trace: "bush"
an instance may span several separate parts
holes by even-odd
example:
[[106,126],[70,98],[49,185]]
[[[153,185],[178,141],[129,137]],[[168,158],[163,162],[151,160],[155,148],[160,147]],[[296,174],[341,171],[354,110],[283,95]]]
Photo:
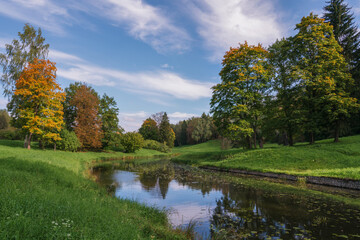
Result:
[[11,140],[22,140],[24,139],[23,132],[22,134],[21,130],[13,128],[8,128],[6,129],[1,129],[0,132],[0,139]]
[[57,144],[57,148],[61,150],[75,152],[81,147],[81,144],[75,133],[76,132],[65,130],[67,129],[63,129],[60,134],[62,140],[58,141]]
[[145,140],[143,148],[148,149],[156,150],[162,152],[166,153],[171,152],[171,148],[167,146],[167,145],[154,140]]
[[124,134],[123,134],[120,139],[120,143],[124,148],[126,153],[133,153],[138,150],[141,149],[144,143],[144,140],[141,134],[134,132],[129,132]]

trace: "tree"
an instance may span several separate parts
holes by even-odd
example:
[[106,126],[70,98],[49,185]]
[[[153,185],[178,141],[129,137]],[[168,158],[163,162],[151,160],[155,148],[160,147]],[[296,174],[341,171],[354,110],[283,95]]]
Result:
[[0,130],[3,129],[7,129],[10,125],[10,117],[7,111],[4,109],[5,110],[0,110]]
[[160,122],[159,128],[159,132],[160,142],[164,142],[165,144],[171,148],[174,146],[175,134],[169,123],[169,119],[166,112],[165,112],[162,117],[161,124]]
[[76,135],[81,143],[83,149],[98,149],[102,147],[101,139],[103,138],[102,124],[101,119],[99,115],[99,100],[93,93],[91,88],[85,85],[81,85],[76,91],[74,96],[70,103],[73,106],[75,106],[76,116],[74,124],[74,128]]
[[142,148],[144,143],[144,140],[141,134],[134,132],[130,132],[123,134],[120,139],[120,142],[121,144],[124,148],[126,153],[133,153],[138,150]]
[[6,44],[5,47],[6,54],[0,53],[0,64],[3,68],[3,74],[0,79],[1,82],[4,89],[4,95],[11,97],[15,89],[15,85],[21,74],[23,70],[28,63],[33,63],[35,59],[41,59],[47,57],[48,53],[49,44],[45,44],[45,39],[42,35],[40,27],[37,31],[30,25],[26,23],[23,29],[23,33],[18,32],[19,40],[14,39],[11,44]]
[[[360,99],[360,33],[355,23],[355,19],[350,7],[342,0],[329,0],[324,8],[324,16],[325,22],[329,23],[333,26],[334,36],[343,49],[342,52],[348,65],[350,69],[350,72],[355,80],[355,84],[349,89],[352,97]],[[352,115],[350,123],[353,128],[360,130],[360,113]]]
[[262,136],[259,136],[261,127],[264,109],[264,99],[268,90],[272,72],[267,60],[269,52],[260,45],[256,46],[248,45],[246,41],[245,43],[236,48],[231,48],[225,55],[222,63],[223,67],[220,73],[222,82],[213,87],[213,93],[210,105],[215,123],[222,135],[234,139],[245,138],[250,149],[252,144],[256,147],[257,138],[260,140],[260,145],[262,145]]
[[[64,104],[64,120],[66,128],[70,131],[74,131],[73,130],[75,126],[75,120],[77,115],[76,108],[72,103],[72,99],[73,99],[76,93],[84,83],[78,82],[77,82],[70,84],[69,87],[65,88],[66,97],[63,106]],[[92,88],[90,86],[86,86],[90,89],[91,94],[93,95],[100,101],[98,93]]]
[[152,140],[159,141],[159,130],[157,126],[157,124],[155,120],[151,118],[147,118],[143,123],[139,130],[139,133],[145,138],[143,139],[148,139]]
[[156,122],[158,129],[161,123],[163,118],[164,112],[159,112],[157,113],[153,114],[152,113],[151,118]]
[[111,145],[115,145],[118,137],[120,135],[122,130],[119,127],[119,120],[118,118],[119,110],[117,106],[116,102],[113,97],[109,97],[105,93],[100,100],[100,114],[102,122],[102,130],[104,134],[104,136],[102,140],[103,146],[103,147],[107,147]]
[[298,128],[301,121],[301,116],[302,116],[300,100],[301,88],[298,73],[296,70],[296,63],[294,60],[294,53],[293,38],[277,40],[274,44],[269,47],[270,56],[269,60],[275,72],[272,83],[272,90],[275,92],[273,100],[269,103],[267,109],[271,111],[267,116],[271,115],[273,120],[269,126],[277,128],[281,135],[284,131],[284,140],[283,138],[284,145],[288,145],[293,146],[294,142],[294,135]]
[[26,147],[30,149],[31,140],[33,135],[38,136],[42,141],[51,143],[56,141],[61,140],[59,133],[63,124],[63,108],[62,104],[64,100],[65,96],[56,80],[56,70],[55,63],[45,60],[34,59],[33,63],[29,63],[20,76],[16,83],[16,88],[14,95],[18,97],[20,103],[17,109],[17,114],[23,123],[24,123],[22,127],[28,134],[26,143]]
[[356,98],[351,98],[346,89],[354,83],[344,58],[341,54],[342,48],[335,39],[332,26],[311,13],[308,17],[304,17],[301,22],[295,27],[299,31],[294,38],[294,46],[297,52],[297,56],[298,68],[304,91],[302,98],[303,106],[306,110],[305,119],[305,126],[310,135],[310,143],[314,143],[315,139],[315,135],[320,129],[321,122],[325,120],[334,126],[335,141],[339,141],[340,122],[349,117],[350,112],[358,107]]

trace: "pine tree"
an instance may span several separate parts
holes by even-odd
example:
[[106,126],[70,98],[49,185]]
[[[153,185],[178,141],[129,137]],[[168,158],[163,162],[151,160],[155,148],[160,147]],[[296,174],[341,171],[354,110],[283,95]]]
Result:
[[175,134],[169,122],[169,119],[166,112],[165,112],[162,117],[162,119],[159,128],[160,142],[163,142],[170,147],[172,147],[174,146]]

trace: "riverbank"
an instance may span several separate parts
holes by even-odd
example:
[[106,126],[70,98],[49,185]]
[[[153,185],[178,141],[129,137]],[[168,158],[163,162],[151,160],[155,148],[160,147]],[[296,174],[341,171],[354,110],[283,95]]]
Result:
[[76,153],[47,150],[39,150],[35,148],[30,151],[22,148],[22,142],[0,140],[0,239],[32,239],[40,237],[44,239],[186,239],[181,231],[174,230],[169,226],[166,213],[157,209],[126,200],[120,200],[108,195],[105,189],[100,188],[97,184],[86,177],[86,168],[94,161],[100,161],[106,158],[121,158],[153,157],[159,155],[165,155],[156,151],[142,150],[135,154],[113,153]]
[[200,167],[214,167],[229,170],[241,170],[265,173],[274,173],[301,176],[329,177],[343,179],[360,180],[360,135],[356,136],[341,138],[339,143],[334,143],[332,139],[319,141],[315,145],[310,145],[302,143],[292,147],[286,147],[273,144],[266,144],[264,149],[259,149],[249,150],[239,149],[221,150],[219,141],[212,141],[198,145],[175,148],[173,152],[181,154],[173,159],[173,161]]

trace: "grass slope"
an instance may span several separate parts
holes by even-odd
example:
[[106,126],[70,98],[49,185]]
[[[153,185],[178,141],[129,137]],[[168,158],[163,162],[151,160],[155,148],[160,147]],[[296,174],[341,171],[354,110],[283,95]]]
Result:
[[292,174],[306,176],[322,176],[355,179],[360,180],[360,135],[342,138],[340,143],[334,143],[331,139],[319,141],[315,145],[299,144],[294,147],[286,147],[273,144],[265,145],[265,149],[247,150],[238,149],[224,150],[220,150],[220,143],[217,141],[212,141],[198,145],[175,148],[174,152],[182,154],[174,159],[175,161],[200,166],[214,166],[224,168],[240,169],[267,172],[272,172]]
[[[183,233],[175,232],[168,225],[166,213],[131,201],[117,199],[110,196],[94,182],[84,177],[85,164],[95,159],[100,159],[106,157],[119,157],[125,155],[116,153],[73,153],[57,151],[29,150],[21,148],[22,143],[14,141],[0,141],[0,239],[184,239]],[[158,155],[158,152],[145,150],[128,156]]]

